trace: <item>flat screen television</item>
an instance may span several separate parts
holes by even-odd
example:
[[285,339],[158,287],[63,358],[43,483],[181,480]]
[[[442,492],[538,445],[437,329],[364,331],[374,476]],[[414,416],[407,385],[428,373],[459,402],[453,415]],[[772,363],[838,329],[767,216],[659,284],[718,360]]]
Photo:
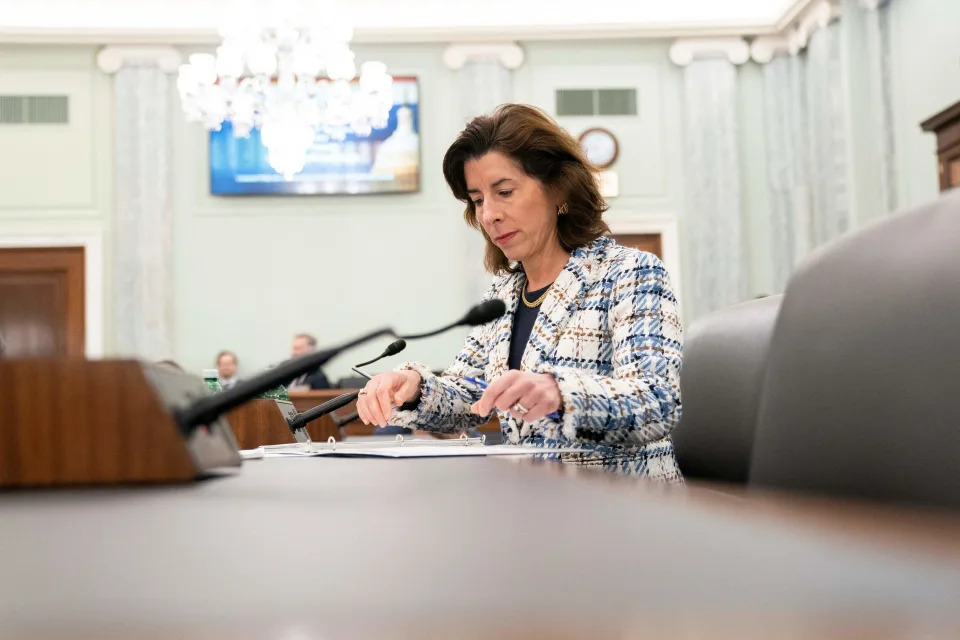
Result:
[[419,120],[419,97],[418,80],[414,77],[395,77],[393,84],[393,102],[386,127],[362,137],[351,133],[342,141],[334,140],[319,132],[309,149],[304,170],[288,180],[269,166],[267,150],[261,142],[259,130],[254,129],[248,138],[234,138],[230,122],[225,122],[220,130],[210,132],[210,175],[211,193],[215,195],[339,195],[414,192],[419,190],[420,167]]

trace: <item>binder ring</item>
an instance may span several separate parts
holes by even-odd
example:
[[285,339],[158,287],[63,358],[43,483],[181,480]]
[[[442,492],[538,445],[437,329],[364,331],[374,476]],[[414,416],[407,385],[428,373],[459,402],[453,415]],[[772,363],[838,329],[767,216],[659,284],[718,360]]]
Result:
[[396,439],[397,442],[399,443],[400,447],[404,447],[404,439],[402,434],[397,434]]
[[330,449],[335,451],[336,447],[336,441],[334,437],[330,435],[327,442],[330,446],[332,448]]

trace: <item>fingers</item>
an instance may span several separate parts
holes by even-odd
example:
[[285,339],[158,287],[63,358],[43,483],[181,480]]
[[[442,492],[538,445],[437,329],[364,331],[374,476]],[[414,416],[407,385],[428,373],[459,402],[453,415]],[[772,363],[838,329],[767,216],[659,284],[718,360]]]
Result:
[[377,417],[374,412],[372,405],[379,404],[374,401],[376,390],[379,385],[379,376],[376,376],[365,385],[363,392],[358,396],[357,405],[358,416],[362,420],[364,424],[373,424],[377,422]]
[[380,374],[373,377],[365,386],[357,401],[357,410],[359,418],[366,424],[372,424],[383,427],[388,425],[395,407],[418,397],[421,381],[421,377],[415,372],[403,371]]
[[383,427],[387,426],[393,410],[392,399],[392,392],[390,384],[382,384],[377,388],[375,396],[377,409],[380,418],[377,422],[378,426]]
[[[494,403],[496,409],[507,412],[513,410],[513,406],[525,398],[527,402],[531,401],[530,396],[533,389],[532,381],[525,379],[519,379],[501,393]],[[529,405],[523,402],[522,405],[529,408]]]
[[521,400],[521,404],[529,410],[520,416],[524,421],[533,422],[540,419],[553,412],[553,409],[549,408],[549,403],[545,400],[535,403],[532,407]]
[[[562,400],[558,387],[552,376],[527,372],[511,371],[495,381],[489,386],[479,400],[472,408],[473,412],[479,415],[487,415],[495,408],[501,411],[511,413],[514,417],[533,422],[558,410]],[[518,404],[527,410],[521,413],[514,409]]]
[[403,371],[399,373],[403,381],[398,385],[393,396],[393,405],[400,406],[404,404],[415,400],[419,398],[422,379],[420,375],[413,371]]
[[520,371],[512,370],[500,377],[489,385],[484,392],[481,397],[472,407],[472,412],[478,415],[484,416],[488,415],[492,411],[499,396],[512,385],[512,383],[521,375]]

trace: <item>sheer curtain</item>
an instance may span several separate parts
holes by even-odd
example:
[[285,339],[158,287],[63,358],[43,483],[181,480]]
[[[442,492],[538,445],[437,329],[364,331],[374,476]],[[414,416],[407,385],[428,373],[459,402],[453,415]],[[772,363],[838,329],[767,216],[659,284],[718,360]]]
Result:
[[847,128],[842,80],[843,75],[840,33],[837,23],[833,23],[814,32],[806,50],[796,55],[780,54],[764,67],[764,102],[767,157],[769,176],[773,282],[777,290],[782,290],[798,262],[813,248],[847,231],[851,225],[848,171]]
[[685,319],[689,321],[710,312],[744,300],[747,295],[745,259],[741,213],[740,168],[737,129],[737,69],[728,59],[695,59],[683,69],[684,101],[684,125],[685,187],[682,225],[684,242],[685,293],[683,302]]
[[871,166],[873,179],[879,194],[879,204],[883,209],[882,213],[890,213],[898,207],[896,168],[896,151],[893,120],[892,71],[891,58],[889,0],[860,0],[847,6],[845,18],[860,22],[864,39],[864,47],[851,47],[850,56],[866,56],[865,64],[869,103],[866,114],[872,134],[864,143],[870,144],[875,163]]

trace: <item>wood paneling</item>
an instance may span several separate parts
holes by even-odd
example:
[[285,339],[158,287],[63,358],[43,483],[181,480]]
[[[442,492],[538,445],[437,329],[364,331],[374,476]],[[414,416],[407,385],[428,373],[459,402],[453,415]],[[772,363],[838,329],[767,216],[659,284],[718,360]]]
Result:
[[951,106],[920,124],[921,128],[925,131],[935,133],[937,140],[937,146],[939,181],[941,192],[960,186],[960,101]]
[[227,419],[241,449],[251,449],[265,445],[270,445],[294,443],[295,439],[283,415],[274,400],[257,398],[227,413]]
[[36,359],[0,360],[0,487],[155,482],[185,482],[195,479],[196,469],[179,429],[144,376],[141,365],[134,361],[90,361],[40,358]]
[[644,233],[642,234],[615,234],[611,237],[620,245],[630,247],[649,252],[662,259],[662,236],[658,233]]
[[84,355],[85,314],[84,249],[80,247],[29,249],[0,249],[0,334],[4,337],[6,357],[80,357]]

